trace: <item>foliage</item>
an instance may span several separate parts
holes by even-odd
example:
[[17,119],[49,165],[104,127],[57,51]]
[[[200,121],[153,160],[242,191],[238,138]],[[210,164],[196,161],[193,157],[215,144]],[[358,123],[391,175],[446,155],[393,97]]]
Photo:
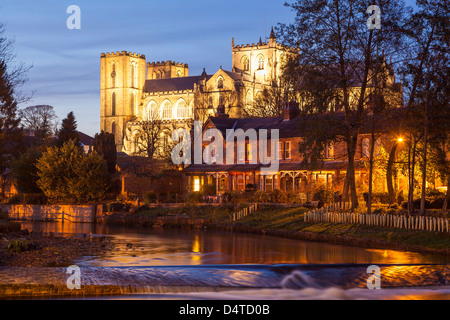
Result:
[[72,139],[60,148],[50,146],[37,163],[38,174],[39,178],[37,184],[47,197],[52,200],[74,201],[80,203],[88,201],[94,201],[101,200],[105,195],[110,185],[106,162],[103,157],[94,152],[92,152],[87,155],[77,146]]
[[206,184],[202,186],[201,194],[205,196],[211,196],[216,194],[216,186],[212,184]]
[[115,139],[114,134],[102,131],[100,134],[96,134],[94,138],[94,151],[103,156],[107,163],[108,171],[109,173],[113,174],[116,169],[117,155],[117,151],[115,143]]
[[22,133],[19,127],[20,120],[17,116],[17,103],[14,97],[14,92],[13,85],[8,78],[6,63],[0,57],[0,174],[3,173],[7,166],[8,160],[11,156],[19,153],[22,146]]
[[74,140],[76,145],[81,146],[77,129],[77,123],[73,112],[70,112],[65,119],[62,120],[61,128],[58,132],[58,138],[56,144],[57,147],[62,147],[66,142],[70,140]]
[[6,246],[6,248],[9,252],[14,253],[20,253],[29,250],[31,247],[29,243],[27,241],[23,240],[19,240],[15,239],[16,240],[10,240]]
[[17,190],[21,193],[42,193],[41,189],[37,186],[37,182],[38,178],[36,164],[38,160],[42,155],[42,153],[39,149],[35,148],[29,149],[19,157],[12,159],[10,166]]
[[146,192],[143,197],[144,203],[148,205],[148,204],[155,203],[156,203],[157,199],[157,196],[155,192],[153,191],[148,191],[150,192]]
[[[377,29],[368,30],[366,13],[368,5],[363,1],[304,1],[298,0],[286,3],[296,14],[293,24],[280,24],[279,31],[284,43],[299,49],[299,53],[295,60],[297,64],[296,72],[299,76],[296,88],[301,111],[306,122],[300,124],[303,139],[301,150],[305,150],[304,159],[310,162],[322,162],[323,152],[328,144],[342,140],[346,145],[347,172],[346,185],[350,191],[353,207],[358,207],[355,173],[355,159],[358,143],[358,138],[366,117],[372,108],[370,99],[374,87],[386,88],[391,85],[389,81],[382,81],[390,72],[391,67],[380,52],[397,52],[401,48],[403,36],[399,25],[406,14],[403,3],[395,1],[384,1],[383,6],[383,28],[381,33]],[[343,196],[347,196],[346,188]]]
[[319,186],[314,192],[313,197],[313,201],[319,201],[319,202],[318,206],[321,207],[326,204],[328,203],[332,203],[334,200],[334,195],[333,191],[323,186]]

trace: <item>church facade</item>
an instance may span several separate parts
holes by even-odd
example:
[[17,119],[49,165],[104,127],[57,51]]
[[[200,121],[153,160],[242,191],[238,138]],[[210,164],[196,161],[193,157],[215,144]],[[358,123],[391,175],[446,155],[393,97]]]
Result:
[[204,69],[201,75],[190,76],[188,64],[170,61],[156,62],[147,62],[145,55],[138,54],[125,51],[101,54],[101,130],[115,135],[117,151],[133,155],[143,155],[138,145],[142,136],[143,124],[157,122],[161,130],[158,131],[159,148],[163,153],[173,129],[182,128],[190,129],[194,120],[206,121],[210,116],[223,115],[233,118],[240,118],[248,116],[255,98],[266,86],[270,86],[279,80],[283,63],[289,54],[293,53],[295,49],[278,44],[273,29],[267,42],[260,41],[256,44],[236,45],[232,39],[232,70],[225,70],[221,68],[213,74],[207,74]]

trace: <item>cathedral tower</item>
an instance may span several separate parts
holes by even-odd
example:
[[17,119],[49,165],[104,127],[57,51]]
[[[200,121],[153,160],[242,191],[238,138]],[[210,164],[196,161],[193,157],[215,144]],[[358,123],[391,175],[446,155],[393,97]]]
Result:
[[146,78],[146,63],[145,56],[125,51],[120,52],[106,53],[101,53],[101,130],[114,134],[115,136],[117,151],[122,152],[124,131],[127,122],[137,116],[139,111],[139,107]]
[[277,43],[276,37],[273,28],[272,29],[268,42],[262,42],[261,38],[257,44],[235,45],[234,38],[232,39],[232,71],[234,72],[248,74],[258,82],[264,84],[271,85],[273,81],[277,80],[281,74],[281,68],[288,55],[296,51],[293,48]]

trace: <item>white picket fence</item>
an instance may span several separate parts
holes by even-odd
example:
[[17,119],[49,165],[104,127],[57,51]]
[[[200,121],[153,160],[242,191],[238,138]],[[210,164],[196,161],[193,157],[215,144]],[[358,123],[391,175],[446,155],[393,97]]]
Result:
[[248,215],[257,211],[257,204],[255,203],[246,208],[243,209],[237,212],[233,213],[232,220],[233,221],[235,221],[244,217]]
[[345,212],[326,212],[319,210],[312,210],[304,214],[304,221],[317,223],[356,224],[380,226],[391,228],[409,229],[418,230],[440,232],[445,232],[449,233],[449,219],[432,217],[418,216],[393,215],[387,214],[365,214]]

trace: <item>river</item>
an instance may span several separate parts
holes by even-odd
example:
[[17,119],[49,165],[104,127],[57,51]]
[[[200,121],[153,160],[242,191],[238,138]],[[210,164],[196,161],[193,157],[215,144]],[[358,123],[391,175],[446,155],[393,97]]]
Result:
[[[22,222],[22,228],[37,232],[52,232],[59,235],[91,235],[95,237],[104,237],[113,244],[113,248],[95,256],[87,256],[73,263],[82,268],[85,283],[130,286],[136,289],[121,298],[148,299],[367,299],[450,298],[450,277],[449,258],[437,255],[389,250],[368,249],[354,246],[347,246],[303,241],[270,236],[207,230],[190,230],[137,228],[87,224]],[[381,290],[367,290],[368,265],[378,265],[381,270]]]

